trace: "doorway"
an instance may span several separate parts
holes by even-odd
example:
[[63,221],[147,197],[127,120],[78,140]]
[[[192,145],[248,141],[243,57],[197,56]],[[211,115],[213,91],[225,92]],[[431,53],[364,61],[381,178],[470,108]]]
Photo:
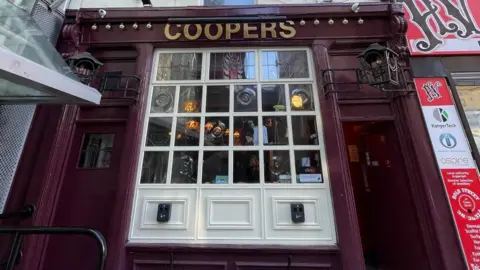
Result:
[[423,244],[421,238],[421,231],[415,214],[415,210],[408,183],[404,163],[397,136],[393,122],[367,122],[347,123],[343,125],[349,161],[349,166],[355,199],[365,261],[368,270],[424,270],[429,269]]
[[[108,230],[115,199],[118,175],[123,147],[125,125],[122,123],[104,123],[100,124],[77,124],[71,143],[71,148],[67,159],[60,196],[55,212],[53,226],[78,227],[84,227],[98,230],[108,239]],[[89,269],[94,269],[98,260],[98,249],[95,242],[84,236],[55,235],[50,237],[42,269],[68,269],[72,270]]]

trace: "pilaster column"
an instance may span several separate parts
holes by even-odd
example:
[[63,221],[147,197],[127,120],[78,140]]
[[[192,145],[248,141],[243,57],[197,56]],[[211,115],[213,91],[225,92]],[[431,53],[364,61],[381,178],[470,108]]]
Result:
[[[340,110],[337,101],[337,94],[334,92],[329,94],[327,99],[323,93],[319,93],[320,101],[320,109],[321,113],[329,176],[333,202],[337,235],[337,241],[340,248],[341,256],[341,269],[356,270],[365,270],[365,265],[362,253],[362,247],[354,196],[353,187],[351,181],[342,123],[340,121]],[[315,40],[312,45],[314,61],[318,86],[318,89],[322,89],[322,83],[321,70],[330,69],[328,50],[332,41]]]
[[112,202],[113,210],[108,238],[108,246],[107,269],[116,270],[120,270],[125,268],[125,245],[127,238],[130,223],[131,211],[134,196],[136,173],[144,122],[144,118],[147,105],[148,93],[152,70],[154,49],[153,45],[149,43],[139,43],[134,45],[137,52],[136,69],[136,75],[140,77],[139,97],[137,102],[131,105],[126,129],[124,149],[120,167],[117,191],[115,202]]

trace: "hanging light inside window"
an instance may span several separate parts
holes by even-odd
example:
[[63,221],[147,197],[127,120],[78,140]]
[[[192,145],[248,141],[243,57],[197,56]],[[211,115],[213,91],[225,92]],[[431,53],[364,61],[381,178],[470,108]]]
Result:
[[205,125],[205,132],[210,132],[210,131],[213,127],[213,123],[209,122],[208,121]]
[[199,102],[190,100],[185,102],[184,103],[184,111],[187,112],[196,112],[198,107],[198,103]]
[[190,120],[186,122],[185,127],[186,129],[193,130],[198,130],[199,128],[199,122],[195,120]]
[[301,96],[299,95],[292,95],[291,102],[292,102],[292,106],[295,108],[299,109],[303,107],[303,100]]
[[302,109],[309,101],[309,95],[305,90],[301,89],[296,89],[292,91],[291,102],[293,108],[296,109]]

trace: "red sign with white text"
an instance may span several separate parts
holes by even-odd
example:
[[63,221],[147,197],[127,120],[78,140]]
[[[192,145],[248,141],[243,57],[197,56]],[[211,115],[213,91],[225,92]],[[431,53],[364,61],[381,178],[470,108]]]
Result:
[[421,78],[416,78],[415,83],[418,90],[418,94],[422,106],[434,106],[449,105],[453,105],[453,101],[449,92],[445,79],[441,79]]
[[447,55],[470,54],[480,54],[480,5],[477,0],[401,0],[405,11],[405,16],[408,21],[407,40],[411,55],[415,56],[422,55]]
[[480,270],[480,184],[478,172],[456,108],[445,78],[414,78],[415,83],[427,128],[434,151],[438,166],[440,170],[455,222],[460,241],[469,270]]

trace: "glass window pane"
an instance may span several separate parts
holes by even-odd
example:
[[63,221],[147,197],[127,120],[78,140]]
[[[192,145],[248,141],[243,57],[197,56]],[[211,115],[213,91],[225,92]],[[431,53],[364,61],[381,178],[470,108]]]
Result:
[[180,80],[201,80],[202,53],[160,53],[158,61],[158,68],[156,76],[157,81]]
[[262,79],[281,79],[304,78],[308,78],[309,76],[308,64],[306,51],[263,51],[262,54]]
[[181,86],[180,89],[180,93],[178,107],[178,112],[181,113],[190,113],[199,112],[201,111],[202,91],[202,86]]
[[258,151],[234,151],[234,167],[233,172],[234,174],[233,179],[234,183],[260,183],[259,172],[259,155]]
[[80,157],[79,161],[78,168],[108,168],[110,164],[114,138],[116,136],[113,134],[94,134],[88,133],[84,135]]
[[152,96],[151,107],[151,112],[154,113],[172,113],[174,108],[175,91],[175,87],[173,86],[160,87],[156,86],[158,87],[154,87]]
[[458,94],[459,94],[463,108],[465,112],[467,119],[469,125],[477,148],[480,148],[480,87],[472,85],[465,86],[461,86],[457,85]]
[[162,184],[166,183],[168,162],[169,152],[145,152],[143,162],[141,180],[141,184],[150,184],[155,183]]
[[234,112],[253,112],[257,111],[257,85],[235,85],[234,88],[235,101],[234,102]]
[[292,183],[290,167],[289,151],[279,151],[265,150],[264,153],[264,169],[265,183]]
[[171,184],[196,184],[198,159],[198,151],[176,151],[173,158],[172,173]]
[[259,145],[258,132],[258,117],[234,117],[234,131],[233,138],[235,146],[246,145]]
[[200,118],[198,117],[177,117],[176,133],[175,142],[175,146],[199,146]]
[[228,184],[228,151],[205,151],[203,158],[203,169],[202,182],[206,184]]
[[291,84],[293,85],[289,85],[290,93],[290,95],[291,109],[297,111],[304,111],[306,110],[311,111],[315,109],[314,105],[312,87],[311,85],[301,85]]
[[206,117],[204,130],[205,146],[229,146],[229,117]]
[[263,119],[263,137],[264,145],[288,145],[288,127],[287,120],[286,116],[264,116]]
[[228,112],[229,110],[229,86],[207,86],[206,112]]
[[147,131],[146,146],[169,146],[170,144],[171,133],[172,123],[172,117],[150,117],[149,120],[148,127]]
[[293,141],[295,145],[318,145],[318,138],[316,122],[316,117],[312,115],[313,116],[292,116]]
[[210,53],[210,59],[209,78],[212,80],[227,80],[250,79],[255,79],[255,52],[229,52],[227,53]]
[[302,150],[298,151],[295,151],[295,162],[296,170],[297,178],[296,176],[297,183],[323,183],[323,178],[322,174],[321,165],[320,155],[319,151],[311,150]]
[[262,97],[262,111],[268,112],[273,111],[286,111],[285,89],[284,85],[261,85]]

